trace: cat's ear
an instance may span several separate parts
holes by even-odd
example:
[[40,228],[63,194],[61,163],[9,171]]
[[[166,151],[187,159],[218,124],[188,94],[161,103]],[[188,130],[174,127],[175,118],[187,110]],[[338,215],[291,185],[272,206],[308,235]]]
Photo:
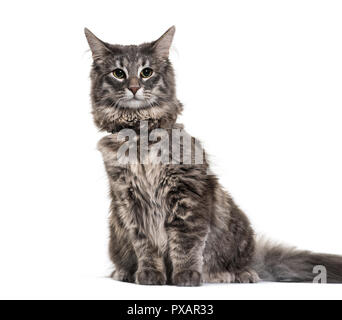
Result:
[[175,26],[173,26],[165,32],[159,39],[153,42],[153,48],[157,56],[158,56],[164,59],[167,59],[169,55],[169,51],[172,43],[175,32]]
[[93,59],[96,61],[98,60],[102,60],[105,56],[112,52],[111,51],[107,46],[107,44],[102,41],[93,34],[89,29],[85,28],[84,31],[90,48],[92,52]]

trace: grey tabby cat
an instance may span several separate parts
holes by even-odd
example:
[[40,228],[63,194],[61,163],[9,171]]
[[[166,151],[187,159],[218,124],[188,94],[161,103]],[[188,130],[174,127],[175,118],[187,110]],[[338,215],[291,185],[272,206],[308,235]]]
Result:
[[[94,120],[99,129],[111,133],[100,140],[98,147],[102,153],[110,185],[111,206],[110,227],[110,255],[115,267],[113,279],[145,285],[158,285],[171,284],[181,286],[198,286],[202,283],[253,283],[260,280],[277,281],[311,282],[315,276],[312,269],[317,265],[323,265],[327,270],[327,282],[342,282],[342,257],[331,255],[300,251],[257,241],[249,220],[219,183],[216,177],[208,173],[209,165],[205,159],[200,164],[183,162],[181,155],[175,163],[143,163],[141,157],[137,163],[120,164],[117,160],[119,150],[124,142],[118,137],[121,129],[133,129],[141,141],[141,120],[147,123],[145,130],[164,129],[172,140],[171,130],[182,128],[176,121],[183,108],[176,96],[174,72],[168,56],[175,31],[173,26],[159,39],[150,43],[128,46],[107,44],[99,39],[86,28],[85,34],[92,52],[93,62],[91,73],[91,95]],[[181,150],[183,155],[188,151],[183,143]],[[157,141],[148,141],[151,147]]]

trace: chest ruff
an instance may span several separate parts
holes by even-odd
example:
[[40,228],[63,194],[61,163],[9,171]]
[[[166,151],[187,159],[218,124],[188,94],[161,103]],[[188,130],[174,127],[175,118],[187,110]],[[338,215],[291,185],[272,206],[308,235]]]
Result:
[[123,222],[128,232],[141,232],[149,239],[150,243],[163,253],[167,251],[167,234],[164,226],[167,215],[167,209],[165,201],[170,186],[167,181],[166,167],[162,164],[156,164],[153,160],[149,159],[145,160],[143,164],[136,161],[125,164],[125,162],[120,160],[120,147],[123,143],[119,143],[115,135],[111,135],[100,140],[98,147],[102,154],[110,183],[111,191],[113,195],[113,204],[115,208],[115,214],[118,214]]

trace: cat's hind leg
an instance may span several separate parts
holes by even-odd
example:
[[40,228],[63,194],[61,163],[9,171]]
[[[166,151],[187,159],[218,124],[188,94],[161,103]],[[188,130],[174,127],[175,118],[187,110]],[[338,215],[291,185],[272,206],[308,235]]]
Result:
[[258,275],[253,269],[247,268],[242,271],[237,272],[235,275],[235,282],[238,283],[256,283],[260,281],[260,279]]
[[256,283],[260,281],[258,274],[253,270],[251,269],[245,269],[245,270],[237,272],[228,272],[208,273],[204,272],[203,275],[202,282],[205,283]]
[[226,272],[210,273],[204,272],[202,278],[202,282],[205,283],[234,283],[235,281],[235,275],[234,273]]

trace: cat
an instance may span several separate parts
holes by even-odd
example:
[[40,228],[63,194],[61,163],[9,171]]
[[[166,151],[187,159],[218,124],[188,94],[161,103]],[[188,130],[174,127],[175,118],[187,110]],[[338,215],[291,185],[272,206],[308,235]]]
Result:
[[[98,148],[102,153],[107,174],[109,179],[111,203],[109,253],[115,267],[112,277],[116,280],[145,285],[157,285],[198,286],[204,283],[254,283],[260,281],[313,282],[315,278],[314,267],[323,266],[327,272],[326,282],[342,283],[342,256],[318,254],[285,247],[258,240],[247,217],[234,202],[231,196],[221,187],[216,176],[212,174],[204,153],[202,161],[195,162],[192,150],[202,150],[200,144],[183,130],[182,126],[175,121],[184,108],[176,96],[174,71],[168,56],[176,28],[172,27],[156,41],[139,45],[113,45],[102,41],[85,28],[85,34],[92,53],[93,61],[91,72],[91,90],[92,112],[96,126],[109,134],[99,141]],[[162,132],[171,141],[180,143],[180,154],[172,150],[171,155],[176,158],[171,162],[156,161],[140,156],[132,163],[118,161],[123,154],[121,149],[127,141],[121,134],[124,130],[135,137],[130,143],[137,148],[139,153],[144,146],[149,150],[158,145],[160,151],[154,154],[155,159],[162,153],[171,151],[169,143],[160,144],[161,137],[143,139],[143,133]],[[182,139],[177,140],[173,134],[175,130],[181,132]],[[190,153],[190,162],[183,161]],[[191,145],[184,143],[189,136]],[[124,155],[132,149],[125,149]]]

